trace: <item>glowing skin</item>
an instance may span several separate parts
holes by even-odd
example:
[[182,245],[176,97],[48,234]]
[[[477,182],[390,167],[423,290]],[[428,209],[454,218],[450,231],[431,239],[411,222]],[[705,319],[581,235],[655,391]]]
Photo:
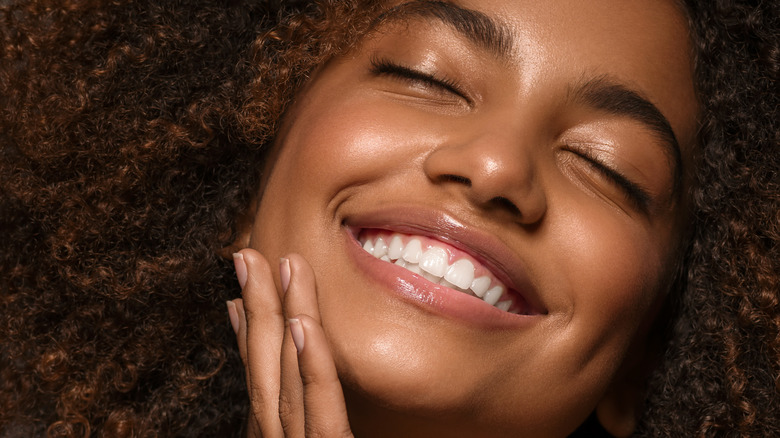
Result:
[[[650,360],[642,356],[645,335],[668,288],[685,212],[677,194],[686,187],[678,172],[690,163],[696,111],[684,18],[671,2],[610,0],[599,2],[561,1],[473,0],[457,4],[482,13],[505,31],[512,46],[500,53],[474,41],[451,24],[425,14],[407,15],[410,26],[390,20],[353,52],[328,63],[314,75],[285,120],[251,231],[249,244],[272,261],[294,251],[310,262],[316,277],[320,316],[344,389],[352,426],[357,435],[418,436],[566,436],[596,409],[605,426],[622,434],[632,423],[614,412],[632,392],[625,380],[634,374],[633,363]],[[519,316],[497,310],[477,298],[430,283],[408,271],[368,255],[356,239],[377,230],[436,239],[473,257],[540,311]],[[667,119],[681,151],[677,151],[658,124],[605,98],[606,91],[620,88],[645,98]]]

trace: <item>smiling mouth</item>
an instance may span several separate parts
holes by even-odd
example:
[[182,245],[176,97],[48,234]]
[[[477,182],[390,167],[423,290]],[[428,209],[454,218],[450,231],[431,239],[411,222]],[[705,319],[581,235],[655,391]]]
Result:
[[399,266],[434,283],[475,297],[500,310],[515,314],[530,314],[529,310],[518,297],[514,294],[483,265],[467,254],[439,241],[430,238],[380,230],[363,230],[358,238],[363,250],[380,260]]

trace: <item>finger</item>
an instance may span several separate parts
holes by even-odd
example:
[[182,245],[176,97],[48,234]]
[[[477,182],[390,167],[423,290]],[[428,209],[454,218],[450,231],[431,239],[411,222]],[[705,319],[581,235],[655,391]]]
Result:
[[280,360],[285,321],[283,315],[282,308],[269,266],[265,258],[256,251],[249,249],[245,249],[235,255],[237,270],[240,276],[242,263],[246,273],[246,279],[242,292],[243,301],[236,303],[237,311],[240,304],[244,311],[239,313],[239,351],[244,350],[242,355],[247,373],[247,384],[251,405],[252,418],[258,423],[262,436],[268,438],[282,437],[283,433],[279,416],[279,402],[281,365]]
[[[288,289],[284,292],[284,313],[287,318],[291,318],[299,314],[305,314],[320,322],[320,315],[317,300],[316,285],[315,274],[309,263],[300,255],[296,254],[291,254],[286,257],[288,263],[290,272]],[[280,264],[280,272],[284,267],[284,258]]]
[[312,318],[306,315],[300,315],[289,321],[290,331],[298,353],[299,374],[303,385],[303,401],[305,416],[305,436],[352,437],[342,388],[337,373],[334,361],[327,343],[324,332],[320,324]]
[[[303,398],[303,389],[298,368],[297,352],[290,334],[286,329],[282,347],[281,364],[282,368],[281,377],[281,386],[279,403],[280,415],[286,436],[293,437],[304,437],[305,430]],[[288,315],[294,315],[306,310],[319,314],[316,303],[316,288],[314,274],[309,264],[299,255],[293,254],[280,260],[280,275],[282,287],[288,286],[283,292],[284,312]]]
[[[231,323],[236,334],[240,356],[245,369],[246,388],[251,388],[251,378],[247,364],[246,319],[242,298],[238,298],[228,302],[228,309]],[[251,412],[247,419],[246,432],[244,435],[247,438],[255,438],[262,437],[259,423]]]
[[[236,337],[240,356],[245,368],[247,367],[246,346],[246,318],[242,298],[238,298],[228,302],[228,310]],[[232,310],[236,313],[235,318],[235,322],[233,322],[233,315],[231,315],[231,303],[232,305]],[[248,378],[248,372],[247,374],[247,380]]]
[[281,384],[279,396],[279,414],[284,432],[286,437],[304,437],[305,429],[304,430],[305,422],[303,398],[303,388],[298,369],[297,352],[289,330],[288,328],[285,332],[282,348],[281,361]]

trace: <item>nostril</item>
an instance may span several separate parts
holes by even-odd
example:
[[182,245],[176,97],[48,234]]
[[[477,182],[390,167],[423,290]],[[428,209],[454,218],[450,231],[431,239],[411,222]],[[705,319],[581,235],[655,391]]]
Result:
[[497,207],[501,208],[515,215],[520,215],[520,211],[518,207],[510,200],[504,197],[499,196],[491,199],[490,203]]
[[472,183],[470,179],[462,176],[450,174],[446,174],[439,177],[444,181],[448,181],[462,184],[468,187],[472,187]]

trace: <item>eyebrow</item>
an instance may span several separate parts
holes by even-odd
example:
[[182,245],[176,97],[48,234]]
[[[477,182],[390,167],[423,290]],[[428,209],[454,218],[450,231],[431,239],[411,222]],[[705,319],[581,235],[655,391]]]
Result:
[[621,117],[627,117],[636,121],[643,125],[656,135],[666,154],[671,158],[673,166],[673,193],[677,193],[682,181],[682,161],[679,143],[669,121],[654,104],[637,92],[606,76],[602,76],[582,82],[569,90],[575,102],[579,102],[597,110]]
[[380,14],[371,26],[373,28],[389,23],[411,18],[436,19],[452,28],[467,40],[479,47],[495,54],[501,58],[509,58],[513,45],[513,38],[505,25],[480,12],[466,9],[454,4],[441,1],[417,0],[394,6]]
[[[576,84],[568,90],[575,101],[606,113],[635,120],[655,134],[665,152],[671,159],[673,167],[672,172],[673,180],[672,195],[677,195],[682,182],[682,161],[679,143],[669,121],[652,102],[638,92],[605,75]],[[378,16],[371,28],[410,18],[436,19],[455,30],[460,36],[475,45],[494,54],[503,59],[511,59],[514,42],[512,35],[506,25],[480,12],[463,8],[455,4],[441,1],[423,0],[415,0],[394,6]]]

